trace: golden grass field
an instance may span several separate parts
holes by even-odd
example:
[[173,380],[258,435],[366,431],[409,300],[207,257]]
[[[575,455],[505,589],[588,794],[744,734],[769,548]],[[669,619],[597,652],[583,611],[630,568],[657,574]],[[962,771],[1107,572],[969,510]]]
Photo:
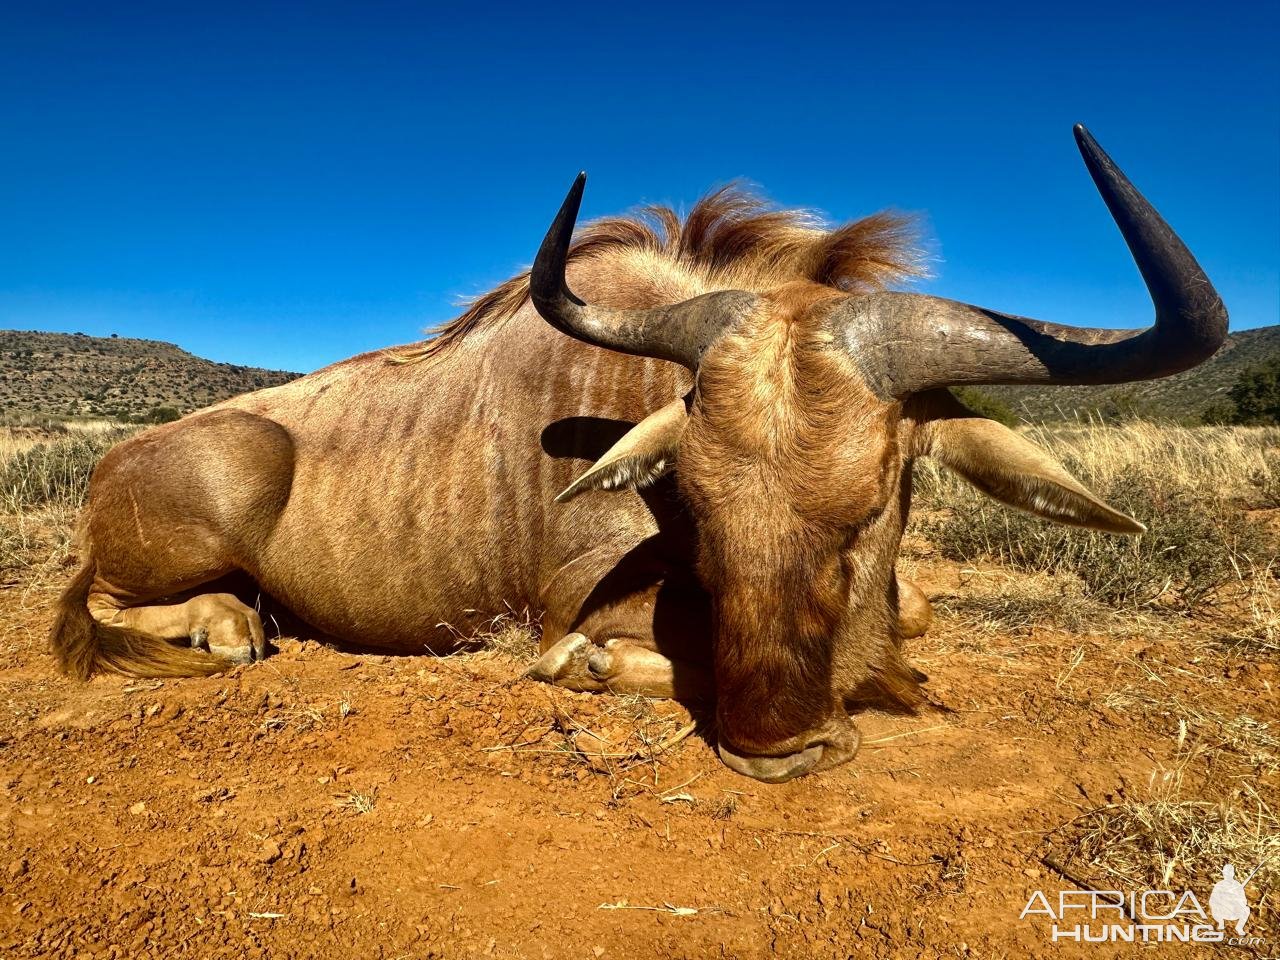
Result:
[[[1049,525],[992,503],[926,463],[917,468],[915,506],[899,565],[931,594],[938,619],[907,652],[929,679],[930,708],[912,718],[867,711],[863,754],[848,767],[774,788],[736,779],[715,758],[705,716],[671,704],[570,693],[514,682],[534,651],[536,623],[517,615],[496,620],[477,651],[451,657],[353,658],[304,639],[276,636],[279,656],[221,678],[141,684],[108,677],[78,686],[56,677],[43,647],[49,605],[74,565],[71,529],[93,462],[129,430],[103,425],[50,434],[0,432],[0,689],[8,731],[0,755],[0,942],[3,956],[78,956],[77,943],[97,942],[106,956],[167,956],[156,936],[189,937],[189,956],[458,956],[554,956],[569,942],[596,956],[633,956],[640,943],[656,956],[1029,956],[1050,950],[1043,923],[1017,917],[1029,890],[1153,888],[1207,892],[1226,861],[1252,877],[1250,934],[1280,944],[1275,904],[1280,891],[1280,429],[1170,426],[1137,423],[1024,428],[1091,488],[1150,527],[1131,540]],[[85,909],[97,890],[109,891],[110,910]],[[1080,956],[1129,955],[1100,945]]]

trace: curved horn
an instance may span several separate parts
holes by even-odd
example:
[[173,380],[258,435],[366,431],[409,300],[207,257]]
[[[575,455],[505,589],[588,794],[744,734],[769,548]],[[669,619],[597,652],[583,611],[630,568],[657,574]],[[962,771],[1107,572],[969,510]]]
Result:
[[847,302],[833,319],[837,332],[874,389],[886,396],[900,396],[935,387],[968,384],[1100,384],[1130,382],[1172,375],[1203,362],[1221,346],[1227,334],[1227,313],[1221,299],[1186,246],[1083,127],[1077,124],[1073,131],[1085,163],[1122,234],[1148,287],[1155,309],[1155,325],[1141,331],[1070,327],[1009,315],[945,299],[905,293],[877,294]]
[[630,354],[648,356],[677,362],[695,371],[704,352],[732,320],[754,304],[756,296],[746,291],[724,291],[702,295],[677,304],[646,309],[627,310],[587,305],[568,289],[565,278],[566,260],[586,180],[586,173],[580,173],[571,187],[538,252],[530,274],[530,296],[538,312],[558,330],[581,341]]

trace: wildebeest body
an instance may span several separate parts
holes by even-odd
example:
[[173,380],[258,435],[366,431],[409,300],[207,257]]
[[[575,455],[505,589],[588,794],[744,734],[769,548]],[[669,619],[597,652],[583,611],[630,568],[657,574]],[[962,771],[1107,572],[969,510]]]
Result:
[[542,655],[530,676],[577,689],[716,696],[720,756],[737,771],[775,781],[847,761],[859,743],[847,706],[873,696],[915,706],[919,677],[902,659],[901,642],[928,624],[928,601],[893,570],[909,509],[913,461],[930,455],[993,497],[1056,521],[1126,534],[1145,528],[1097,499],[1047,453],[998,423],[972,415],[944,389],[958,383],[1124,381],[1166,375],[1206,359],[1226,337],[1226,311],[1189,251],[1082,128],[1079,147],[1152,292],[1157,324],[1143,332],[1066,327],[882,287],[914,270],[903,220],[880,214],[831,231],[728,190],[710,196],[681,220],[669,209],[592,224],[570,245],[584,180],[576,181],[529,272],[500,285],[421,348],[367,354],[144,433],[109,452],[92,479],[80,544],[86,563],[62,599],[52,645],[65,671],[84,677],[101,668],[164,676],[213,671],[264,654],[262,619],[239,598],[206,586],[240,570],[313,626],[362,646],[409,651],[441,648],[496,614],[523,609],[542,616]]

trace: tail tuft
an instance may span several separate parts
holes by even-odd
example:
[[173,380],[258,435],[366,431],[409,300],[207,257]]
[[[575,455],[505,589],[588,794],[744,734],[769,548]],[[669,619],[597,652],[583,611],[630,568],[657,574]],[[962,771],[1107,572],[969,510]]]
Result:
[[89,613],[89,592],[96,570],[92,559],[86,561],[59,597],[49,638],[49,646],[58,662],[58,669],[68,676],[87,681],[93,672],[94,655],[98,645],[96,633],[97,624]]
[[147,678],[166,678],[206,676],[223,672],[235,666],[232,661],[201,651],[120,628],[97,624],[98,644],[93,669],[98,672],[107,672]]
[[79,680],[86,680],[99,671],[151,678],[205,676],[225,671],[235,664],[220,657],[121,628],[98,623],[88,611],[87,598],[96,576],[96,566],[91,557],[79,570],[58,601],[50,639],[51,650],[62,673]]

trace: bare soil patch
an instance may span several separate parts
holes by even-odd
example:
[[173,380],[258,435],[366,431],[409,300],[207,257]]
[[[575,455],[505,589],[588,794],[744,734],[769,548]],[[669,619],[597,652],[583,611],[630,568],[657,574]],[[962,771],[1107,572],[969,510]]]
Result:
[[[57,579],[0,588],[0,956],[20,958],[306,957],[988,957],[1129,955],[1137,947],[1051,945],[1043,918],[1018,918],[1031,893],[1073,887],[1043,862],[1045,856],[1105,888],[1157,862],[1117,817],[1157,798],[1256,816],[1276,808],[1276,664],[1187,629],[1071,633],[1034,626],[1005,633],[980,628],[948,612],[910,651],[935,705],[913,717],[868,711],[859,718],[866,743],[855,763],[775,787],[737,777],[717,760],[705,717],[675,704],[572,693],[518,680],[527,659],[508,635],[500,650],[447,658],[353,656],[305,639],[280,639],[276,657],[223,676],[161,683],[106,677],[81,685],[56,677],[43,646]],[[1219,847],[1211,845],[1170,866],[1168,883],[1191,886],[1206,905]],[[1277,863],[1251,884],[1251,933],[1275,939],[1274,892]],[[940,560],[916,569],[936,599],[970,591],[974,572]],[[1150,947],[1210,955],[1214,947]]]

